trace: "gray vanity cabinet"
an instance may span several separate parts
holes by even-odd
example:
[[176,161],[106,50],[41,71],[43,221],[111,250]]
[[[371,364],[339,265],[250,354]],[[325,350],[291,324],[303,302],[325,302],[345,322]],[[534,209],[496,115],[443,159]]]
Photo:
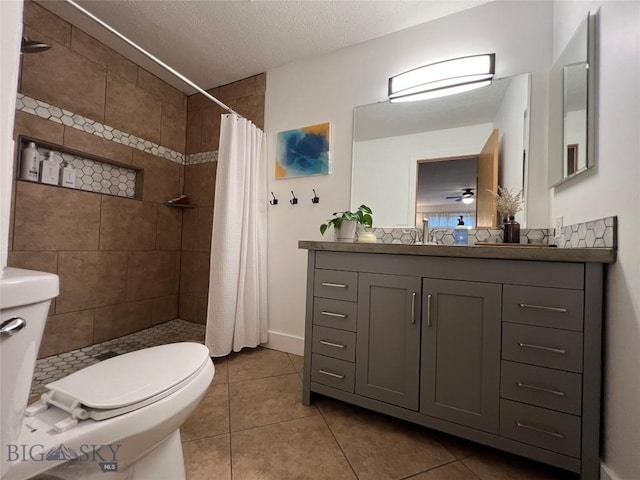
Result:
[[424,278],[423,283],[423,308],[420,412],[431,416],[493,433],[499,432],[501,299],[502,284],[432,279]]
[[418,410],[420,354],[420,301],[421,281],[420,277],[360,273],[358,280],[358,307],[356,349],[356,374],[355,393],[364,396],[416,411]]

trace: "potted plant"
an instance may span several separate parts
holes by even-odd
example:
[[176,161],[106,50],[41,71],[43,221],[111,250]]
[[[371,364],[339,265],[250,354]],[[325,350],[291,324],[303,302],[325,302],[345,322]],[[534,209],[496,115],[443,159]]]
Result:
[[354,212],[348,211],[332,213],[334,217],[320,226],[320,231],[323,236],[325,232],[332,225],[334,229],[336,242],[353,242],[357,224],[361,224],[368,227],[372,227],[372,212],[370,208],[363,204]]
[[504,219],[503,226],[503,239],[504,243],[520,243],[520,227],[519,223],[515,221],[515,217],[516,213],[522,210],[522,200],[523,192],[522,188],[517,194],[513,193],[511,189],[498,186],[498,193],[491,192],[496,202],[496,207],[501,219]]

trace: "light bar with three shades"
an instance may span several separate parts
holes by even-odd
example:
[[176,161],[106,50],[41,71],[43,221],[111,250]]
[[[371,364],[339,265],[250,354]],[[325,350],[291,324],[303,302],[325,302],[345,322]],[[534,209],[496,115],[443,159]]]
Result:
[[417,101],[465,92],[491,84],[491,80],[495,73],[495,54],[491,53],[457,58],[427,65],[413,69],[390,78],[389,83],[388,96],[392,103]]

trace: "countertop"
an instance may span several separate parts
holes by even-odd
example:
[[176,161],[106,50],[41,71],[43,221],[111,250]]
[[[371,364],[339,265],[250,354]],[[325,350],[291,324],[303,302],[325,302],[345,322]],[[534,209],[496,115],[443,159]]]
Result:
[[540,261],[573,262],[614,263],[616,259],[616,250],[612,248],[565,248],[526,246],[515,244],[507,246],[501,245],[448,246],[444,245],[416,245],[400,244],[312,241],[301,240],[298,245],[300,249],[323,251],[388,254],[399,255],[437,256],[446,257],[502,259]]

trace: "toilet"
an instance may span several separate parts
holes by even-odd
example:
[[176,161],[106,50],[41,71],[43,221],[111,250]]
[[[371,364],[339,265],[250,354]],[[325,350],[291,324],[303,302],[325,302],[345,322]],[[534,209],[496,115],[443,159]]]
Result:
[[32,376],[51,300],[59,293],[58,276],[51,274],[6,267],[0,282],[0,421],[1,427],[0,480],[44,479],[179,480],[186,478],[179,429],[202,399],[214,376],[214,367],[206,347],[196,343],[177,343],[148,348],[108,359],[83,369],[48,385],[40,400],[27,407]]

